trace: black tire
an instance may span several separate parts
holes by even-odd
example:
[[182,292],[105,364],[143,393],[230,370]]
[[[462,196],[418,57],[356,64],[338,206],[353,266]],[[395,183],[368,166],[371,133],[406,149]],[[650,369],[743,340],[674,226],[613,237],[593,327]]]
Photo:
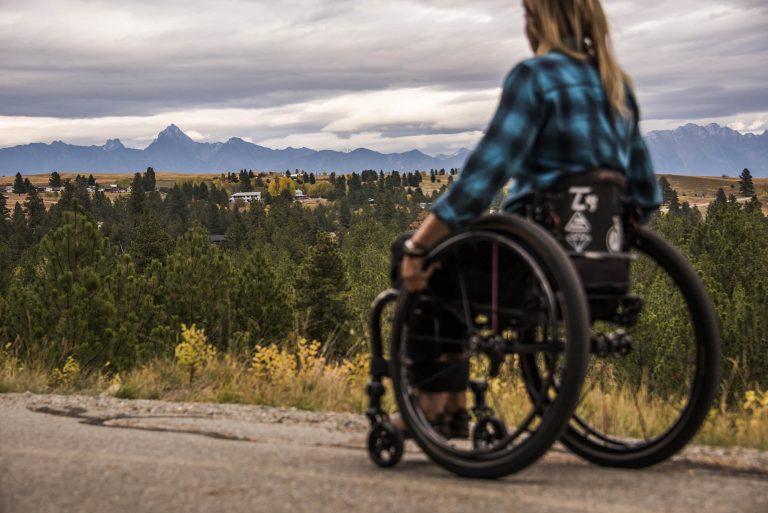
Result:
[[[670,419],[660,423],[652,434],[644,418],[643,408],[638,407],[637,417],[643,422],[642,430],[643,440],[636,435],[627,435],[630,429],[627,425],[609,430],[597,426],[597,414],[592,422],[583,412],[588,408],[578,407],[561,441],[573,452],[594,463],[611,467],[642,468],[664,461],[684,447],[698,431],[707,416],[716,394],[719,383],[720,365],[720,336],[714,308],[698,275],[682,254],[657,235],[646,229],[640,229],[634,239],[633,248],[640,255],[637,266],[643,259],[657,266],[657,283],[674,284],[678,292],[670,291],[667,304],[677,301],[688,310],[689,327],[681,326],[680,332],[688,335],[679,338],[679,347],[673,348],[672,358],[679,358],[679,366],[688,372],[675,371],[678,390],[665,390],[659,384],[664,380],[662,370],[652,370],[650,376],[651,385],[659,386],[654,398],[660,411]],[[631,353],[627,356],[616,356],[617,365],[634,365],[638,359],[621,362],[622,358],[633,358]],[[634,351],[644,351],[643,340],[634,340]],[[600,365],[598,359],[593,356],[592,365]],[[640,315],[651,306],[646,303]]]
[[[488,448],[473,448],[470,441],[464,447],[446,439],[432,426],[416,403],[414,385],[410,381],[407,353],[409,324],[422,301],[421,296],[401,289],[392,328],[391,359],[394,392],[401,415],[422,450],[435,462],[448,470],[464,477],[481,478],[496,478],[520,471],[540,458],[562,434],[577,402],[588,359],[589,319],[584,292],[574,267],[557,242],[539,226],[518,216],[487,216],[474,225],[471,231],[456,235],[439,244],[428,256],[427,263],[441,262],[467,244],[496,244],[529,267],[525,272],[537,277],[536,290],[550,290],[549,301],[543,309],[550,313],[545,319],[545,328],[550,329],[550,322],[557,325],[549,331],[544,330],[541,345],[533,349],[528,345],[528,351],[548,351],[556,353],[538,357],[550,362],[550,377],[546,384],[546,399],[533,404],[515,429],[504,428],[509,433],[503,442]],[[472,315],[465,311],[467,333],[474,329]],[[513,370],[516,360],[515,356],[504,360],[504,365]],[[464,351],[472,357],[469,341],[464,340]],[[546,333],[555,333],[554,342],[547,343]],[[430,282],[430,288],[437,279],[437,272]],[[528,400],[523,388],[522,401]]]
[[402,433],[389,422],[377,422],[372,427],[368,436],[367,445],[369,456],[374,463],[380,467],[384,468],[388,468],[392,467],[398,463],[402,457],[404,450],[404,441]]

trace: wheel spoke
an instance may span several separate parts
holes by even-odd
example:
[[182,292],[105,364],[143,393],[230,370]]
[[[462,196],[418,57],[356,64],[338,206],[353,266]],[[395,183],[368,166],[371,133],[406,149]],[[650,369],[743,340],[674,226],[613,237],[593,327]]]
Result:
[[457,263],[457,275],[459,283],[462,301],[464,316],[464,318],[468,331],[472,331],[473,324],[469,298],[468,295],[467,288],[462,270],[463,268],[460,258],[456,250],[453,254]]

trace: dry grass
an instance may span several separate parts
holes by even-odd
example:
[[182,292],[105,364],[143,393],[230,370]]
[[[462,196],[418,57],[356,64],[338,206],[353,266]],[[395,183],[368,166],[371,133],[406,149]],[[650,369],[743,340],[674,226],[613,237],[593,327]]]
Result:
[[[334,360],[322,355],[319,343],[298,339],[281,346],[257,347],[252,356],[220,355],[206,358],[193,374],[186,363],[169,359],[159,359],[122,375],[82,374],[74,364],[51,371],[36,367],[25,367],[7,353],[0,355],[0,392],[71,393],[94,395],[106,392],[117,397],[217,403],[237,403],[292,407],[308,410],[363,413],[368,403],[364,390],[368,377],[368,357],[364,354],[353,360]],[[660,433],[669,423],[674,411],[669,404],[655,399],[644,389],[637,393],[625,388],[608,386],[591,392],[580,406],[579,413],[593,424],[611,433],[634,437]],[[721,446],[738,446],[768,450],[768,392],[752,391],[747,393],[742,404],[729,408],[723,404],[713,409],[707,422],[695,439],[696,443]],[[508,372],[489,384],[489,402],[499,416],[508,420],[517,420],[530,409],[526,392],[520,381],[511,380]],[[385,396],[385,408],[391,411],[393,406],[392,396]],[[642,426],[638,421],[638,411],[642,411]]]
[[[666,177],[672,187],[677,191],[680,202],[687,202],[692,206],[697,206],[703,213],[709,203],[714,201],[718,189],[722,188],[727,195],[733,194],[738,196],[739,179],[735,177],[705,177],[670,175],[658,175]],[[753,178],[753,183],[759,200],[763,203],[764,210],[768,215],[768,178]],[[748,201],[749,198],[740,198],[740,201]]]

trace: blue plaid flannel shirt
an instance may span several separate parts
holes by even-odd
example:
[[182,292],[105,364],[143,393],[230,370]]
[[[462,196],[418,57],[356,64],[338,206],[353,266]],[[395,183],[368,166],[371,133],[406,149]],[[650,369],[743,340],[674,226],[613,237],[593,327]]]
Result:
[[535,190],[544,190],[564,173],[579,173],[599,168],[623,171],[627,179],[627,192],[632,202],[638,207],[644,222],[660,206],[661,196],[648,152],[638,128],[639,114],[636,101],[629,87],[627,101],[631,114],[627,119],[614,112],[606,96],[596,66],[588,61],[579,61],[557,51],[521,62],[506,77],[500,104],[485,135],[468,159],[456,181],[433,205],[432,212],[453,230],[464,228],[486,210],[495,195],[509,180],[513,179],[503,206],[505,212],[519,212],[526,196]]

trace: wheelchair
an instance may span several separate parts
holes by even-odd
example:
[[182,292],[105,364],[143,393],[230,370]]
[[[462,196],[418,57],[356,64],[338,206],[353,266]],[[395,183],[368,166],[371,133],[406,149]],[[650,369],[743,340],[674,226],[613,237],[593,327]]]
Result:
[[[599,465],[637,469],[664,461],[682,448],[694,436],[705,419],[717,392],[720,365],[719,334],[714,309],[698,276],[683,256],[656,234],[632,223],[627,213],[623,175],[603,170],[564,177],[549,190],[531,196],[525,215],[486,215],[464,232],[454,234],[432,249],[424,265],[437,265],[426,290],[411,294],[406,288],[385,290],[374,301],[370,318],[371,358],[367,416],[372,425],[368,437],[368,456],[382,468],[396,465],[404,453],[403,434],[393,427],[383,406],[384,378],[390,378],[397,408],[416,443],[435,463],[463,477],[494,478],[516,472],[535,462],[558,440],[577,455]],[[421,411],[418,395],[448,375],[464,376],[457,390],[468,390],[469,436],[455,436]],[[383,336],[385,311],[391,314],[390,336]]]

